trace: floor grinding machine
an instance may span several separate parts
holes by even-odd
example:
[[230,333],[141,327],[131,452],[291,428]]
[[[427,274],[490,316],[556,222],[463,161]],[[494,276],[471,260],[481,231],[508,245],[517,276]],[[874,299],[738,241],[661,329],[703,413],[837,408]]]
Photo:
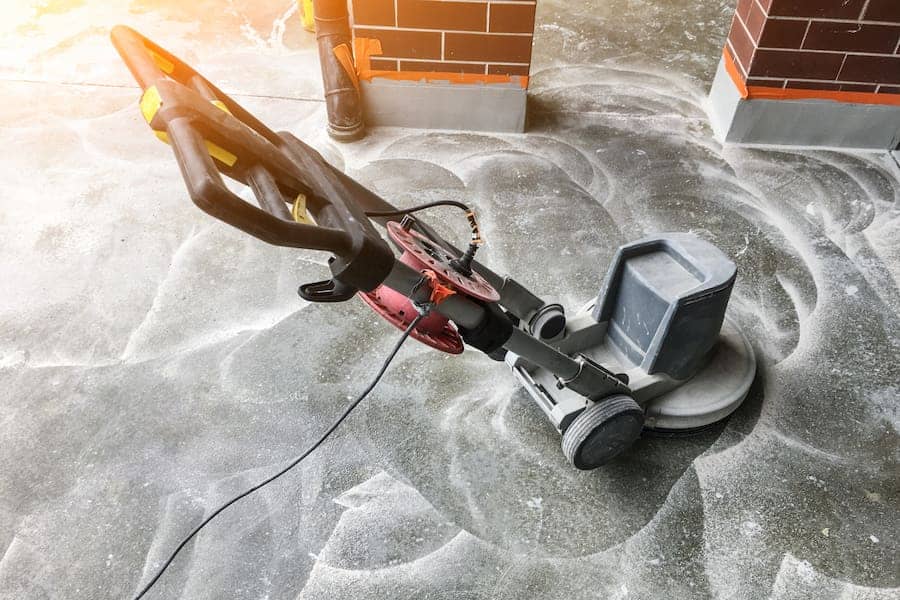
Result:
[[[424,312],[410,335],[437,350],[457,354],[467,345],[509,365],[514,374],[562,436],[562,452],[579,470],[599,467],[629,448],[645,429],[690,432],[724,419],[741,404],[751,385],[757,367],[748,340],[725,315],[737,267],[716,247],[689,234],[663,234],[619,247],[596,299],[569,318],[561,305],[546,303],[513,279],[498,274],[473,259],[481,240],[474,213],[460,203],[447,203],[464,209],[473,235],[467,249],[460,251],[414,214],[434,204],[400,210],[326,162],[321,155],[288,132],[275,133],[178,58],[128,27],[117,27],[112,34],[114,44],[143,91],[139,108],[156,135],[171,145],[193,202],[208,214],[268,243],[330,252],[330,279],[300,286],[299,294],[310,302],[340,302],[359,297],[380,316],[403,330]],[[225,184],[223,176],[250,187],[258,205],[247,202]],[[396,255],[375,227],[383,226],[400,255]]]

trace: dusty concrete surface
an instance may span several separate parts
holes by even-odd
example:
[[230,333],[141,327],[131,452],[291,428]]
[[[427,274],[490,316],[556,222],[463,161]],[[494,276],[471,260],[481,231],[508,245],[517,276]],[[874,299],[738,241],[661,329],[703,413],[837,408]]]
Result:
[[[626,458],[594,473],[575,472],[562,458],[557,437],[504,368],[473,352],[452,358],[411,343],[380,387],[329,443],[295,472],[223,514],[179,558],[151,597],[192,599],[489,598],[898,598],[900,342],[900,179],[890,155],[724,149],[713,141],[703,104],[730,16],[730,1],[541,1],[528,135],[516,137],[378,129],[362,142],[338,148],[325,138],[314,47],[287,2],[61,1],[5,4],[0,33],[0,174],[5,185],[0,208],[0,598],[127,598],[199,519],[224,499],[270,473],[314,439],[371,377],[398,334],[359,302],[309,306],[295,297],[296,284],[322,278],[326,256],[268,247],[204,216],[187,199],[171,153],[148,133],[136,107],[137,92],[105,37],[111,24],[127,22],[179,53],[274,127],[291,129],[366,184],[400,205],[449,196],[476,205],[486,224],[485,260],[573,308],[594,294],[616,244],[657,231],[687,230],[713,241],[738,262],[740,273],[730,310],[756,347],[761,370],[751,397],[727,424],[693,439],[642,439]],[[442,218],[449,233],[465,234],[452,213]]]

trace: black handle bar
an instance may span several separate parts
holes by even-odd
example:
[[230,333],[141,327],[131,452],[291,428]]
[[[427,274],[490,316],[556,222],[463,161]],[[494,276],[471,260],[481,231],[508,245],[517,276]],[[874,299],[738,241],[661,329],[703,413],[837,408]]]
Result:
[[[360,186],[335,170],[313,149],[289,134],[275,133],[188,65],[161,47],[128,27],[116,26],[111,34],[113,44],[143,91],[140,110],[157,135],[171,144],[191,198],[196,205],[209,214],[262,240],[275,245],[328,251],[336,255],[330,266],[335,278],[354,288],[369,291],[384,281],[394,264],[394,255],[353,198],[360,194]],[[306,195],[306,205],[317,225],[296,222],[285,207],[301,194]],[[250,187],[260,206],[247,202],[227,188],[222,178],[223,174]]]

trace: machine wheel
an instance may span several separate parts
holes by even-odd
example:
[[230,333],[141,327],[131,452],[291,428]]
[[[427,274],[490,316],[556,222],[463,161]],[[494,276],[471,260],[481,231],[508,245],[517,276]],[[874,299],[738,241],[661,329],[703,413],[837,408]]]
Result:
[[562,449],[564,454],[575,467],[582,470],[590,470],[602,466],[629,448],[640,435],[643,425],[643,411],[633,398],[627,395],[622,394],[609,397],[592,404],[576,417],[562,435]]

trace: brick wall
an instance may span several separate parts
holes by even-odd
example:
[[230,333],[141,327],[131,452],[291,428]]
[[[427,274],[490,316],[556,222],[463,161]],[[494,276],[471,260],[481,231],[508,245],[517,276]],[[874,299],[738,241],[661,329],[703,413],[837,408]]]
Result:
[[739,0],[726,47],[747,86],[883,94],[900,94],[900,0]]
[[371,58],[371,68],[377,70],[411,72],[433,72],[525,76],[529,75],[536,0],[352,0],[351,17],[354,36],[380,39],[383,55]]

